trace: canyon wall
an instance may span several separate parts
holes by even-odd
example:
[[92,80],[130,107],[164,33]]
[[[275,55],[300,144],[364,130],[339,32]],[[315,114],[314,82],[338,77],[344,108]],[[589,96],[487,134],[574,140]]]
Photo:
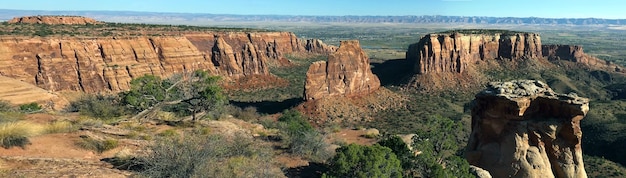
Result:
[[360,41],[352,40],[350,41],[341,41],[338,49],[334,52],[330,54],[327,61],[318,61],[313,63],[309,68],[307,72],[306,77],[304,96],[305,100],[314,100],[332,96],[360,96],[365,95],[377,90],[380,86],[380,82],[377,76],[372,73],[370,66],[370,62],[368,57],[360,46]]
[[449,72],[462,73],[471,65],[479,60],[505,58],[514,60],[540,58],[542,57],[541,40],[539,34],[529,33],[505,33],[483,34],[466,34],[456,32],[452,33],[430,34],[422,37],[418,43],[410,45],[406,54],[406,58],[415,62],[414,72],[418,74],[435,73],[444,73]]
[[128,37],[97,37],[93,38],[77,37],[0,37],[0,75],[20,80],[50,91],[61,91],[65,90],[91,92],[114,92],[129,89],[129,80],[148,74],[164,77],[177,73],[199,69],[206,70],[211,74],[223,76],[227,79],[234,79],[255,75],[271,75],[268,70],[268,65],[282,60],[286,60],[283,56],[290,53],[306,53],[305,43],[290,32],[215,32],[213,33],[187,34],[179,36],[157,37],[138,36]]
[[489,171],[493,177],[566,177],[570,178],[579,177],[587,177],[584,167],[581,144],[582,134],[580,122],[589,110],[589,100],[573,94],[557,94],[543,82],[530,80],[518,80],[509,82],[491,82],[487,88],[478,94],[473,102],[472,115],[472,130],[465,154],[469,163]]

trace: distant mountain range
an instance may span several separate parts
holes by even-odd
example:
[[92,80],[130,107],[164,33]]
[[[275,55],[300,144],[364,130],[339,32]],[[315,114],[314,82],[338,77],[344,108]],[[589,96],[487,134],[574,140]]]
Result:
[[439,23],[474,24],[496,24],[543,25],[626,25],[626,19],[575,18],[549,18],[527,17],[523,18],[517,17],[486,17],[464,16],[441,16],[437,15],[431,16],[303,16],[281,15],[237,15],[217,14],[175,13],[143,12],[119,11],[46,11],[24,10],[16,10],[0,9],[0,21],[6,21],[17,16],[42,15],[70,15],[85,16],[93,18],[97,20],[109,22],[144,23],[196,24],[216,22],[299,22],[322,23],[398,23],[418,24]]

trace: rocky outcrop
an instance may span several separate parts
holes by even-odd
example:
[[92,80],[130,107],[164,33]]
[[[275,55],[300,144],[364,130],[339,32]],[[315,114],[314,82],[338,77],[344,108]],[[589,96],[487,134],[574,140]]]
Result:
[[586,177],[583,161],[581,144],[582,132],[580,126],[580,122],[589,110],[588,99],[579,97],[575,94],[559,94],[554,92],[544,82],[527,80],[518,80],[509,82],[494,82],[489,84],[488,88],[478,94],[473,102],[472,115],[472,130],[467,148],[466,155],[469,163],[489,171],[493,177]]
[[492,178],[491,174],[487,171],[481,168],[471,165],[470,166],[470,173],[476,177],[479,178]]
[[304,95],[305,100],[313,100],[331,96],[346,96],[348,97],[364,95],[368,94],[376,90],[380,87],[380,81],[371,71],[368,57],[360,46],[359,41],[354,40],[352,41],[341,41],[339,47],[335,52],[330,54],[327,61],[322,61],[314,62],[309,68],[306,75],[306,79]]
[[[179,36],[157,37],[138,36],[134,37],[98,37],[94,38],[74,37],[0,37],[0,75],[9,77],[32,84],[50,91],[59,91],[110,92],[122,91],[128,89],[130,80],[148,74],[164,77],[177,73],[202,69],[214,75],[220,75],[228,79],[236,79],[249,76],[270,76],[268,66],[274,61],[284,59],[283,55],[291,53],[306,53],[305,44],[292,33],[288,32],[214,32],[210,33],[186,34]],[[266,86],[273,85],[269,82]]]
[[57,25],[61,24],[70,25],[75,25],[98,24],[102,24],[102,22],[99,22],[91,18],[84,17],[78,16],[26,16],[24,17],[16,17],[8,21],[8,23],[34,24],[40,24]]
[[543,55],[549,60],[555,61],[558,60],[563,60],[585,65],[593,68],[598,69],[615,72],[625,72],[622,67],[615,64],[605,61],[584,53],[583,47],[579,45],[543,45],[542,48]]
[[305,46],[306,50],[310,52],[322,54],[328,54],[333,52],[336,51],[337,47],[336,46],[328,45],[322,42],[321,40],[317,39],[308,39]]
[[582,46],[574,45],[543,45],[542,48],[542,54],[550,60],[566,60],[579,63],[588,63],[588,60],[586,54],[584,54]]
[[456,32],[451,33],[431,34],[422,37],[418,43],[410,45],[406,54],[406,58],[415,62],[414,70],[417,74],[436,73],[444,73],[448,72],[463,73],[471,65],[481,60],[505,58],[514,60],[527,59],[537,59],[542,57],[541,41],[539,34],[529,33],[497,33],[475,34],[471,33],[467,34]]

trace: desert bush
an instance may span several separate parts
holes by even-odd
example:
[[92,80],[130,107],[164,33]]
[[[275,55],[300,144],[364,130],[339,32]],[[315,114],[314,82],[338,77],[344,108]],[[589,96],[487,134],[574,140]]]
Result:
[[82,116],[77,119],[71,122],[78,128],[85,127],[94,127],[98,128],[103,126],[103,124],[105,124],[103,120],[99,119],[97,119],[87,116]]
[[4,100],[0,100],[0,112],[9,112],[14,110],[14,109],[13,105],[9,102]]
[[32,102],[34,103],[24,104],[23,104],[19,106],[20,110],[20,111],[28,113],[33,112],[40,111],[42,109],[41,107],[38,103]]
[[268,124],[280,130],[280,136],[283,143],[289,152],[295,155],[303,157],[316,162],[324,162],[334,155],[331,151],[326,149],[330,146],[324,140],[324,136],[318,131],[314,129],[301,113],[296,110],[285,110],[282,115],[274,125]]
[[299,111],[295,110],[285,110],[287,111],[283,111],[282,115],[278,118],[279,124],[280,129],[290,135],[293,135],[312,131],[314,130],[310,123],[309,124]]
[[249,106],[242,109],[236,106],[231,105],[227,105],[229,106],[225,107],[226,112],[230,113],[232,115],[236,118],[246,121],[256,120],[257,119],[261,117],[261,116],[258,112],[256,107]]
[[84,149],[90,150],[94,151],[98,153],[102,153],[109,150],[113,149],[117,147],[119,143],[117,140],[113,139],[107,139],[101,140],[88,137],[87,138],[86,136],[81,138],[81,140],[77,141],[76,145]]
[[176,130],[172,129],[169,129],[165,130],[162,132],[156,135],[163,137],[171,137],[178,136],[178,132],[177,134]]
[[380,134],[380,132],[376,129],[371,128],[373,129],[368,129],[366,130],[364,135],[363,136],[363,137],[373,139],[373,138],[377,138]]
[[293,154],[303,157],[315,162],[324,162],[331,158],[335,154],[330,150],[327,149],[331,146],[324,141],[324,136],[316,131],[311,131],[309,132],[305,132],[301,134],[297,135],[291,137],[288,151]]
[[282,177],[282,172],[277,167],[273,166],[271,157],[272,153],[270,145],[257,143],[249,137],[239,136],[229,139],[219,135],[201,135],[189,133],[181,137],[164,137],[157,140],[150,148],[150,152],[144,157],[138,159],[145,168],[139,172],[141,175],[147,177]]
[[377,144],[372,146],[366,146],[351,144],[346,146],[338,148],[335,155],[332,159],[329,166],[329,171],[324,177],[361,177],[365,178],[374,177],[402,177],[402,168],[400,162],[390,148],[381,146]]
[[0,123],[0,141],[3,148],[10,148],[16,146],[23,148],[27,145],[30,144],[29,137],[37,135],[41,133],[43,129],[40,125],[35,124],[21,121],[16,122],[10,122]]
[[157,117],[161,120],[166,121],[173,121],[178,120],[177,117],[177,115],[175,113],[162,111],[158,111],[157,113]]
[[77,131],[79,128],[69,121],[56,121],[54,122],[49,124],[45,126],[45,133],[65,133]]
[[104,119],[109,119],[125,115],[129,113],[124,106],[121,105],[118,96],[94,95],[85,95],[75,101],[71,102],[66,109],[66,111],[71,112],[78,112],[83,115]]

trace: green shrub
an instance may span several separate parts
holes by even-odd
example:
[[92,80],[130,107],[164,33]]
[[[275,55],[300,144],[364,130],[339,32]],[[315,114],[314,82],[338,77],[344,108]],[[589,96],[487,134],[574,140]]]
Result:
[[27,113],[32,112],[40,111],[42,108],[37,103],[33,102],[34,103],[24,104],[23,104],[19,106],[20,110],[20,111],[25,112]]
[[295,110],[285,110],[287,111],[283,111],[282,116],[278,118],[278,121],[282,123],[282,125],[280,129],[284,131],[290,135],[312,131],[314,130],[312,126],[305,119],[299,111]]
[[122,103],[128,105],[130,109],[136,112],[140,112],[153,106],[158,103],[163,101],[166,97],[166,89],[168,86],[159,77],[152,75],[146,75],[133,79],[130,83],[132,88],[128,91],[120,94],[120,98],[122,99]]
[[400,162],[390,148],[381,146],[377,144],[372,146],[364,146],[353,144],[347,146],[338,148],[335,155],[332,159],[329,167],[330,169],[326,176],[329,177],[358,177],[362,178],[377,177],[402,177],[402,168]]
[[411,171],[421,174],[421,177],[475,177],[469,173],[469,163],[459,154],[459,150],[463,148],[458,145],[458,131],[463,129],[460,122],[455,122],[450,119],[439,116],[434,116],[429,118],[423,123],[428,126],[429,130],[417,130],[416,134],[413,138],[412,148],[422,152],[409,164]]
[[[330,146],[324,140],[324,136],[312,127],[310,123],[296,110],[285,110],[280,118],[278,118],[278,123],[274,124],[280,131],[280,135],[284,145],[286,145],[289,152],[295,155],[303,157],[316,162],[324,162],[333,156],[332,151],[326,149]],[[275,126],[269,123],[265,125]]]
[[[378,142],[380,145],[391,149],[401,162],[402,166],[405,171],[407,171],[412,167],[413,161],[415,158],[415,156],[404,141],[398,136],[394,135],[386,135],[383,139]],[[406,172],[404,177],[413,177],[410,175],[414,175],[414,174],[410,172]]]
[[83,96],[77,100],[70,103],[66,109],[66,111],[71,112],[78,112],[84,115],[104,119],[109,119],[122,116],[128,114],[128,112],[125,107],[121,105],[118,96],[94,95],[87,95]]

